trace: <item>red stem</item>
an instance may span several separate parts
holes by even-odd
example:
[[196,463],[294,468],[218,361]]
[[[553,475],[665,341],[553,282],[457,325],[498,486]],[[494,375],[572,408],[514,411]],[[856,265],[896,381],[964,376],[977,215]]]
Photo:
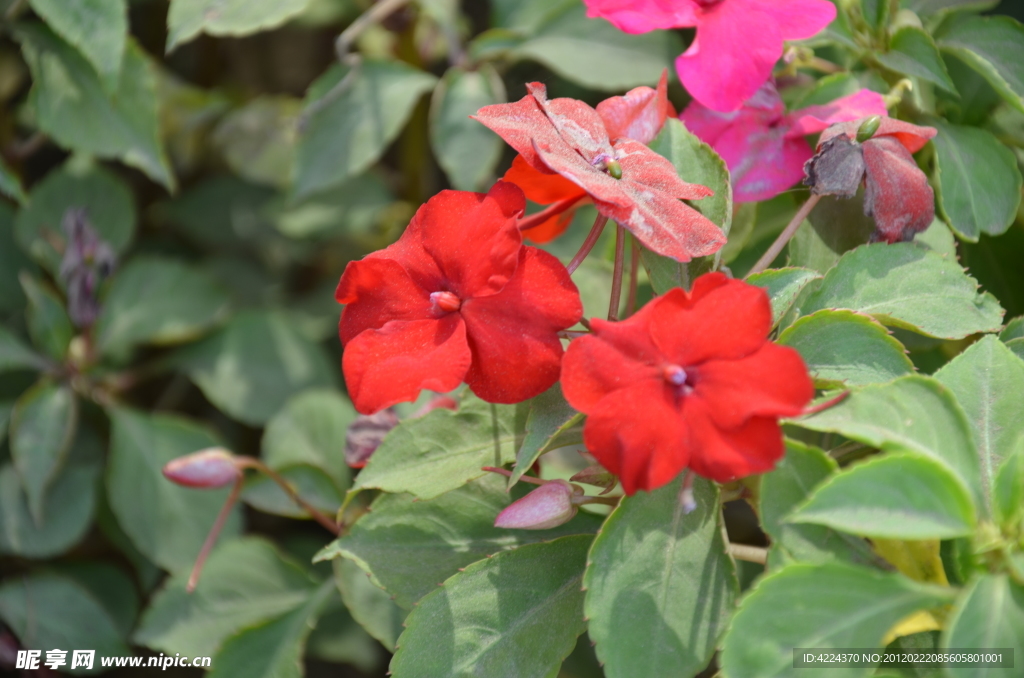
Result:
[[189,593],[193,592],[198,582],[204,564],[227,520],[233,507],[241,492],[243,479],[241,475],[235,482],[230,493],[205,540],[197,557],[185,589]]
[[567,267],[568,272],[571,274],[577,269],[596,244],[601,235],[609,217],[598,214],[590,232],[579,250]]
[[260,461],[255,459],[248,458],[237,462],[239,466],[252,468],[266,475],[279,485],[298,506],[306,511],[311,517],[336,536],[340,534],[340,528],[338,524],[326,516],[317,509],[304,500],[287,480]]
[[608,320],[613,321],[618,320],[618,313],[621,296],[624,263],[625,241],[625,232],[621,225],[616,224],[615,252],[611,294],[609,303]]
[[555,202],[539,212],[520,218],[518,222],[518,227],[520,231],[526,231],[539,226],[552,217],[566,211],[574,206],[582,200],[584,196],[578,196]]
[[[508,477],[512,477],[512,472],[502,468],[487,466],[482,468],[482,470],[500,474]],[[544,480],[530,476],[522,475],[520,480],[537,485],[543,485],[548,483],[549,481]]]

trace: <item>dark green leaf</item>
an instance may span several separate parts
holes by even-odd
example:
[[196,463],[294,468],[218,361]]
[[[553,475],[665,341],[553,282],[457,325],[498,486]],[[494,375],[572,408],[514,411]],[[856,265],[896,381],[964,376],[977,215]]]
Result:
[[1013,153],[988,132],[980,129],[949,124],[937,119],[928,121],[940,131],[933,141],[936,152],[937,205],[941,216],[963,239],[976,242],[981,232],[1000,236],[1015,221],[1021,200],[1022,176]]
[[294,190],[297,197],[302,197],[339,184],[363,171],[376,161],[401,130],[422,95],[433,88],[437,80],[434,76],[399,62],[367,59],[360,63],[344,91],[328,100],[321,98],[347,75],[341,67],[333,68],[313,84],[307,97],[305,115],[309,116],[300,134],[297,152]]
[[541,26],[565,11],[574,4],[576,0],[492,0],[492,24],[497,27],[516,30],[525,34],[532,34]]
[[[369,246],[377,246],[380,235],[377,230],[383,220],[390,216],[388,210],[396,200],[388,185],[378,173],[368,172],[351,179],[337,187],[282,206],[274,215],[275,224],[279,232],[291,238],[322,238],[341,235]],[[338,314],[331,295],[333,311]],[[338,324],[335,317],[333,324]]]
[[873,669],[794,668],[793,648],[881,648],[884,635],[889,629],[913,612],[949,603],[954,595],[953,590],[917,583],[899,574],[888,574],[861,567],[835,562],[820,565],[794,564],[764,578],[746,598],[735,615],[723,642],[720,664],[725,675],[738,678],[806,678],[867,677]]
[[824,274],[834,267],[844,253],[867,242],[875,229],[874,220],[863,213],[863,189],[853,199],[844,199],[826,195],[812,211],[807,220],[800,227],[788,247],[788,265],[810,268]]
[[339,490],[346,490],[350,483],[350,472],[344,458],[347,428],[358,416],[350,402],[344,395],[332,390],[309,390],[292,397],[268,423],[262,441],[262,453],[264,462],[274,469],[288,464],[305,463],[318,467],[332,479]]
[[108,92],[91,66],[75,49],[44,26],[37,24],[19,24],[17,34],[34,80],[29,99],[40,129],[61,145],[80,152],[118,159],[145,172],[151,178],[173,191],[175,181],[159,139],[157,113],[156,82],[152,66],[143,51],[131,39],[127,42],[117,89]]
[[25,253],[16,243],[15,226],[15,215],[13,209],[7,204],[0,203],[0,313],[9,313],[23,310],[26,300],[19,281],[19,275],[23,270],[29,273],[35,273],[35,266],[27,257]]
[[125,570],[106,561],[92,560],[76,560],[58,564],[57,571],[61,574],[71,578],[90,592],[108,613],[116,625],[121,636],[127,638],[134,627],[139,610],[139,601],[132,578]]
[[[327,474],[319,467],[304,463],[281,465],[276,470],[291,485],[302,499],[326,515],[333,515],[342,504],[343,492]],[[252,507],[264,512],[294,518],[310,518],[309,514],[294,502],[284,490],[272,479],[262,474],[258,474],[247,479],[241,498]]]
[[274,618],[298,608],[308,601],[317,585],[300,565],[282,556],[275,546],[262,538],[247,537],[223,543],[214,550],[205,566],[195,591],[190,594],[186,592],[187,570],[172,577],[156,595],[146,611],[133,638],[134,642],[171,654],[212,655],[228,637],[248,627]]
[[883,28],[888,24],[890,3],[888,0],[860,0],[862,16],[870,27],[876,30]]
[[801,310],[804,315],[826,308],[844,308],[868,314],[885,324],[912,330],[933,337],[959,339],[977,332],[994,331],[1000,328],[1003,311],[994,297],[987,293],[979,293],[977,283],[955,262],[910,243],[887,244],[880,243],[860,247],[845,254],[834,268],[828,272],[817,291],[802,306]]
[[301,106],[301,100],[284,96],[264,96],[255,99],[225,116],[218,125],[211,138],[212,144],[222,153],[227,164],[237,175],[251,182],[285,188],[292,177],[295,151],[297,140],[296,125]]
[[608,677],[694,675],[707,665],[728,619],[738,588],[734,564],[725,551],[717,488],[713,483],[700,479],[693,485],[697,509],[687,514],[680,499],[681,479],[655,491],[624,498],[607,520],[591,550],[584,579],[586,615],[589,621],[588,632]]
[[0,159],[0,192],[20,204],[24,204],[27,199],[21,180],[17,173],[9,167],[5,160]]
[[166,51],[170,53],[176,46],[194,39],[200,32],[216,36],[241,36],[277,27],[303,11],[310,0],[211,0],[173,0],[167,18],[168,30]]
[[1005,458],[1015,450],[1019,439],[1024,433],[1024,402],[1007,394],[1024,393],[1024,362],[994,336],[986,336],[963,352],[934,375],[936,379],[951,390],[966,414],[978,444],[977,453],[980,460],[982,486],[986,497],[990,496],[996,470]]
[[45,368],[47,364],[46,359],[32,351],[24,342],[7,329],[0,325],[0,372],[24,369],[41,370]]
[[[1024,652],[1024,588],[1014,582],[1005,574],[981,575],[971,582],[955,606],[942,638],[942,648],[1013,648],[1015,665]],[[985,678],[1002,670],[976,667],[963,664],[946,667],[947,675],[953,678]]]
[[979,11],[991,8],[999,4],[1000,0],[903,0],[903,5],[917,14],[922,16],[951,11]]
[[263,424],[279,411],[289,397],[308,388],[333,386],[337,368],[330,363],[321,348],[300,334],[286,313],[278,311],[245,311],[236,315],[223,328],[194,347],[189,347],[181,356],[180,363],[210,401],[230,416],[252,425]]
[[476,72],[454,67],[448,70],[434,91],[431,104],[430,121],[431,143],[435,156],[455,189],[474,191],[483,190],[492,180],[495,167],[501,157],[504,146],[502,139],[475,120],[469,118],[484,106],[506,102],[506,96],[503,82],[492,66],[484,64]]
[[77,401],[70,387],[45,382],[41,382],[16,400],[10,423],[10,445],[12,461],[24,487],[30,511],[36,525],[41,526],[46,518],[44,511],[46,492],[64,464],[76,432],[78,413]]
[[402,631],[407,612],[396,603],[390,594],[371,582],[371,576],[352,560],[338,557],[333,562],[335,579],[343,600],[352,616],[371,636],[379,641],[390,652],[394,651],[398,638]]
[[88,0],[73,2],[58,0],[29,0],[33,10],[57,33],[81,52],[99,75],[107,89],[112,92],[117,90],[128,29],[127,7],[125,0]]
[[529,413],[526,420],[526,433],[516,458],[516,463],[509,481],[509,486],[515,484],[524,473],[528,471],[539,457],[546,452],[557,447],[569,444],[582,444],[582,415],[570,406],[563,396],[560,384],[557,383],[546,392],[529,401]]
[[940,49],[954,54],[982,75],[1001,95],[1011,105],[1024,113],[1024,27],[1018,21],[1006,16],[992,17],[969,17],[946,23],[946,30],[937,37]]
[[746,281],[751,284],[765,289],[771,302],[773,322],[773,327],[779,323],[796,301],[801,292],[813,281],[821,279],[821,275],[812,269],[791,267],[793,268],[770,269],[750,276]]
[[454,676],[472,675],[493,678],[554,677],[584,630],[582,578],[590,536],[568,536],[546,543],[525,546],[470,565],[423,599],[410,614],[390,667],[395,678]]
[[384,494],[374,501],[370,511],[355,524],[347,535],[332,543],[316,557],[320,560],[339,557],[352,559],[373,576],[375,583],[394,595],[398,605],[408,608],[461,568],[503,550],[564,535],[595,533],[600,522],[593,514],[583,513],[564,525],[548,530],[511,530],[493,527],[493,523],[499,512],[530,489],[520,484],[510,494],[506,492],[503,478],[491,475],[428,501],[416,501],[407,494]]
[[336,595],[331,597],[306,643],[306,653],[308,657],[335,663],[351,664],[369,675],[382,662],[383,654],[380,644],[364,630],[360,624],[355,621],[340,598]]
[[[161,468],[171,460],[217,444],[217,440],[208,430],[180,417],[163,414],[148,414],[127,409],[108,410],[112,420],[111,446],[106,475],[106,484],[110,506],[120,525],[141,553],[165,569],[176,572],[190,568],[228,493],[227,488],[217,490],[185,488],[172,483],[162,475]],[[229,538],[240,529],[240,516],[236,510],[231,515],[221,539]]]
[[196,338],[225,315],[229,298],[222,287],[206,273],[173,259],[153,257],[140,257],[134,259],[115,275],[102,302],[102,310],[94,329],[97,346],[101,353],[116,355],[142,343],[167,344],[181,343]]
[[265,213],[268,204],[275,194],[271,189],[246,182],[234,176],[214,176],[197,184],[171,200],[155,204],[152,213],[163,225],[172,227],[192,242],[209,249],[217,251],[243,249],[253,241],[273,231],[273,226]]
[[35,346],[43,351],[52,359],[63,363],[74,335],[74,330],[63,303],[57,293],[50,288],[23,271],[19,278],[28,303],[26,314],[29,333]]
[[[915,26],[901,26],[891,37],[889,51],[876,57],[885,67],[902,74],[919,78],[955,94],[956,88],[947,71],[940,54],[931,36],[922,29]],[[875,0],[886,7],[889,3],[885,0]]]

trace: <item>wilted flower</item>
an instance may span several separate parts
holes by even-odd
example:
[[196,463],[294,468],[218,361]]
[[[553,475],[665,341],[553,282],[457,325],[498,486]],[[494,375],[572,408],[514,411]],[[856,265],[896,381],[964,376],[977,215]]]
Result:
[[67,239],[58,277],[66,284],[68,303],[68,314],[77,328],[90,327],[98,317],[100,309],[97,297],[99,284],[114,271],[115,255],[109,245],[103,241],[89,222],[84,209],[70,208],[65,212],[62,222],[62,227]]

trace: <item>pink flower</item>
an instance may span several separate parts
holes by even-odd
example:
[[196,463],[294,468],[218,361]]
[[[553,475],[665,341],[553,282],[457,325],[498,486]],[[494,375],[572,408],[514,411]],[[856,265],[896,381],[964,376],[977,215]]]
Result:
[[686,52],[677,58],[676,66],[681,81],[694,98],[711,109],[724,112],[738,109],[770,76],[774,65],[783,54],[783,41],[810,38],[824,28],[836,17],[836,7],[827,0],[583,0],[588,8],[588,16],[604,18],[626,33],[642,33],[650,30],[683,27],[697,27],[696,37]]
[[734,189],[734,200],[739,203],[766,200],[793,186],[803,178],[803,166],[814,154],[804,137],[824,130],[832,124],[877,115],[886,115],[886,107],[882,95],[865,89],[825,105],[808,107],[786,114],[783,103],[774,85],[768,81],[737,111],[730,113],[717,113],[694,100],[679,117],[688,129],[722,156],[731,172]]

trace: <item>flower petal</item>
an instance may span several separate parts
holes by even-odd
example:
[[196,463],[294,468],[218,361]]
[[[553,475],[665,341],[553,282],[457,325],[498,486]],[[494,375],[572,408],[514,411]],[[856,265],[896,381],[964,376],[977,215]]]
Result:
[[558,379],[563,351],[558,332],[577,323],[582,315],[582,305],[576,288],[563,265],[552,255],[531,247],[523,247],[515,274],[501,292],[493,296],[473,298],[462,305],[461,314],[466,324],[468,341],[473,355],[473,362],[466,376],[466,382],[479,397],[490,402],[509,403],[519,402],[537,395],[553,385]]
[[342,363],[349,394],[357,410],[364,414],[371,414],[396,403],[415,401],[422,389],[444,392],[450,391],[460,384],[470,366],[472,358],[466,339],[466,328],[459,314],[453,313],[439,319],[400,321],[389,322],[379,329],[366,330],[351,340],[345,348]]
[[[888,136],[896,138],[910,153],[914,153],[921,149],[937,132],[936,128],[919,126],[893,118],[883,117],[880,125],[873,138]],[[864,119],[834,124],[823,132],[818,143],[818,149],[828,140],[840,134],[844,134],[855,141],[859,129]]]
[[547,116],[541,109],[532,94],[528,94],[517,102],[491,105],[479,109],[475,115],[471,116],[496,133],[524,158],[526,162],[543,172],[549,169],[540,159],[534,149],[534,140],[558,153],[575,153],[558,133]]
[[365,330],[378,329],[393,320],[415,320],[433,318],[428,292],[418,286],[398,261],[378,256],[348,263],[335,293],[337,301],[346,306],[342,313],[338,329],[343,346]]
[[667,98],[667,71],[664,71],[656,89],[645,87],[638,87],[628,92],[623,96],[612,97],[599,103],[596,108],[604,123],[609,138],[613,140],[624,137],[632,139],[644,144],[650,143],[660,131],[667,117],[674,114],[672,107]]
[[747,116],[720,135],[713,146],[729,167],[733,182],[734,198],[736,203],[753,202],[770,199],[799,182],[804,176],[804,163],[812,157],[813,152],[809,144],[801,137],[790,139],[786,138],[786,128],[779,126],[771,127],[761,124],[751,116]]
[[813,106],[795,111],[786,117],[787,136],[795,137],[818,133],[835,123],[851,121],[875,115],[883,116],[887,115],[887,109],[882,95],[867,89],[862,89],[856,93],[837,99],[826,105]]
[[876,225],[875,238],[891,243],[911,240],[915,234],[928,228],[934,219],[934,193],[926,176],[917,165],[907,149],[893,137],[875,137],[862,144],[866,172],[864,208],[866,214],[874,218]]
[[503,180],[515,184],[522,189],[526,198],[535,203],[546,205],[576,197],[581,197],[587,193],[576,184],[550,171],[542,172],[531,165],[521,155],[517,155],[513,161],[511,167],[504,175]]
[[737,428],[725,430],[715,426],[709,412],[709,408],[699,397],[685,398],[682,409],[683,420],[690,437],[690,468],[699,475],[722,483],[750,475],[770,470],[785,453],[781,429],[776,419],[768,417],[753,417]]
[[611,156],[612,150],[607,130],[601,117],[596,110],[578,99],[566,98],[547,99],[546,88],[543,84],[536,82],[527,83],[527,88],[560,136],[569,146],[582,155],[587,162],[591,162],[600,156]]
[[652,30],[691,26],[695,24],[697,4],[691,0],[583,0],[588,9],[587,16],[593,18],[604,18],[621,30],[628,33],[644,33]]
[[773,83],[769,81],[763,84],[752,97],[746,101],[740,109],[729,112],[721,112],[710,109],[696,100],[692,101],[679,117],[690,131],[703,141],[717,149],[717,141],[726,131],[735,126],[740,126],[751,131],[762,129],[780,121],[784,113],[784,104]]
[[797,416],[814,396],[814,389],[804,362],[794,349],[767,342],[753,354],[738,360],[708,360],[693,370],[694,392],[708,407],[713,422],[720,427],[730,429],[737,428],[752,416]]
[[822,30],[836,18],[836,6],[827,0],[786,0],[782,3],[777,0],[753,0],[752,4],[759,5],[764,12],[770,15],[778,26],[783,40],[800,40],[812,37]]

